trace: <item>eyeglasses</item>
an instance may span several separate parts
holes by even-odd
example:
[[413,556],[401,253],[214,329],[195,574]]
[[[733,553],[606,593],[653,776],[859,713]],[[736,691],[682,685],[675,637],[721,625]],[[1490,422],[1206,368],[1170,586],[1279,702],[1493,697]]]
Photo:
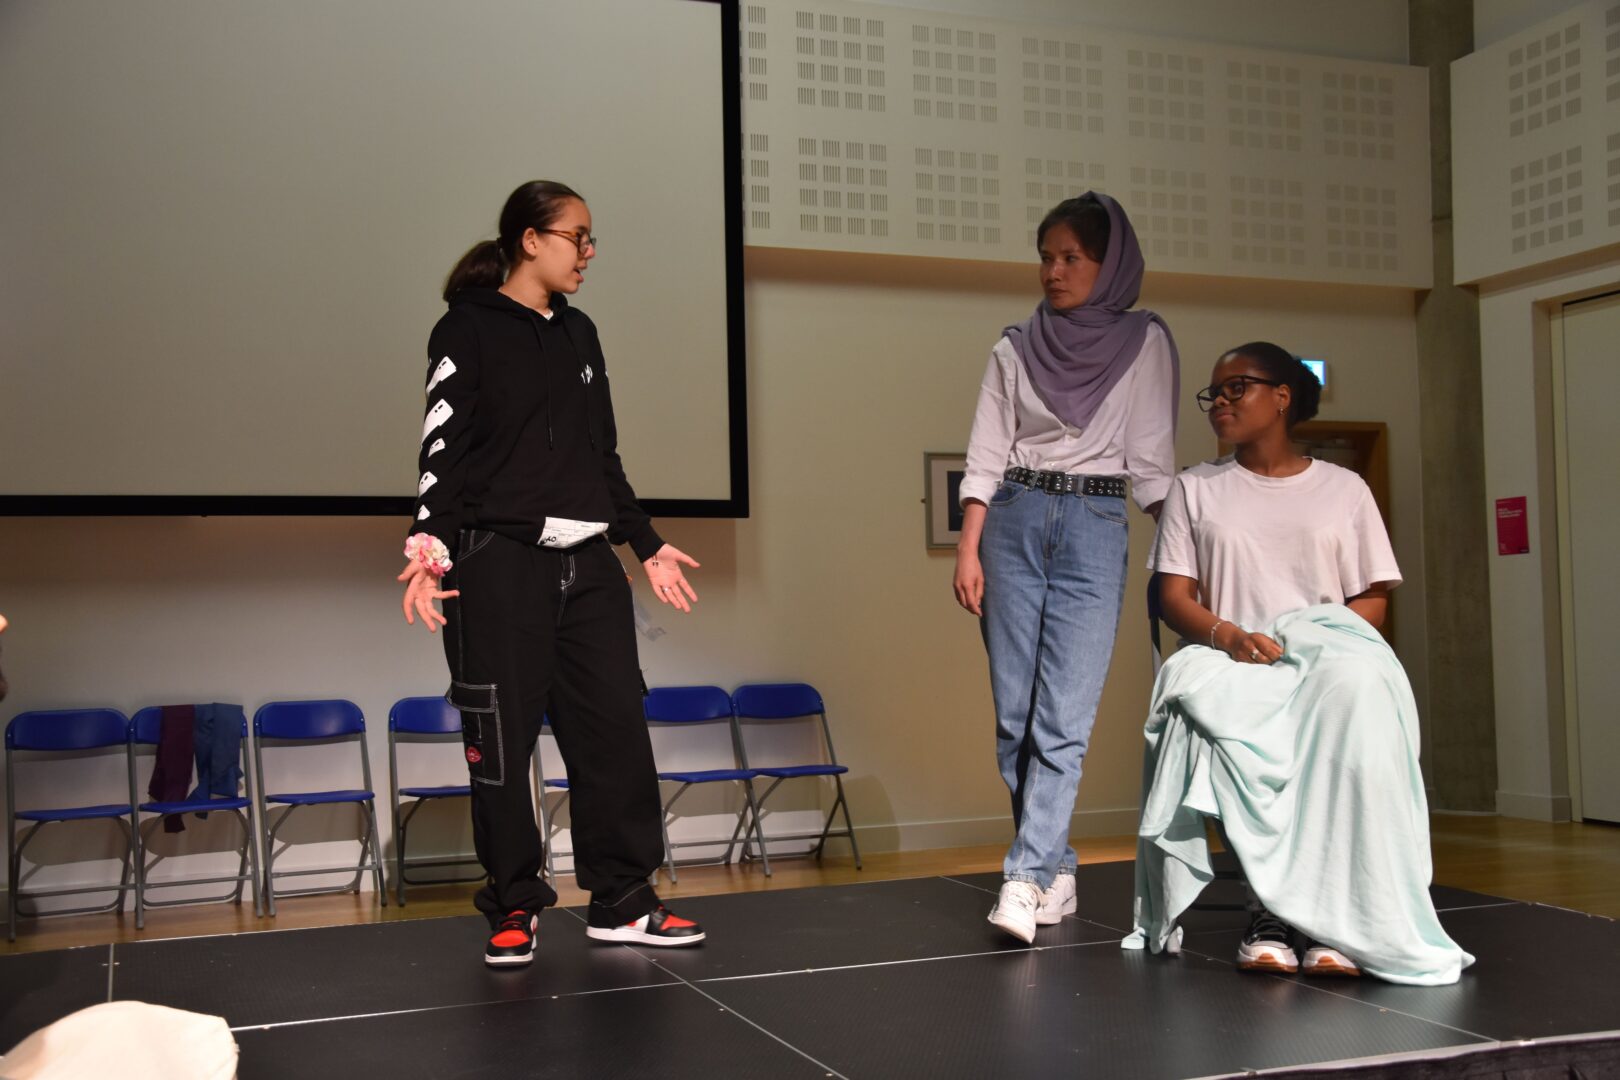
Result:
[[1195,398],[1202,411],[1208,412],[1213,408],[1217,398],[1224,398],[1229,404],[1241,400],[1249,383],[1257,383],[1274,387],[1284,385],[1280,382],[1242,374],[1226,380],[1218,384],[1213,384],[1197,392]]
[[552,229],[540,229],[539,232],[563,237],[573,242],[582,256],[589,249],[598,249],[600,241],[588,231],[582,230],[578,233]]

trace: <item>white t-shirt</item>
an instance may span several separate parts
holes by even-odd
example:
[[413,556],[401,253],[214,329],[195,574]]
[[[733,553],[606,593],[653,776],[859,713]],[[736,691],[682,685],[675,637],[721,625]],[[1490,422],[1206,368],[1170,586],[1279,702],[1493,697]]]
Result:
[[1380,582],[1392,587],[1402,580],[1381,516],[1366,482],[1350,470],[1313,458],[1302,473],[1280,479],[1257,475],[1228,457],[1189,468],[1176,477],[1165,500],[1149,564],[1151,570],[1197,579],[1200,602],[1219,617],[1250,630],[1261,630],[1283,614],[1321,603],[1341,603]]

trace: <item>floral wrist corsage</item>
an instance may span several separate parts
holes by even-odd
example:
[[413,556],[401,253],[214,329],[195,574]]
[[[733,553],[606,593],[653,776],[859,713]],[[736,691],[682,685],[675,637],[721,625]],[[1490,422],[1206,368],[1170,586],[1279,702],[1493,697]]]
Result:
[[437,577],[443,577],[453,566],[448,550],[441,540],[426,533],[417,533],[410,536],[405,544],[404,553],[407,558],[422,565],[428,572]]

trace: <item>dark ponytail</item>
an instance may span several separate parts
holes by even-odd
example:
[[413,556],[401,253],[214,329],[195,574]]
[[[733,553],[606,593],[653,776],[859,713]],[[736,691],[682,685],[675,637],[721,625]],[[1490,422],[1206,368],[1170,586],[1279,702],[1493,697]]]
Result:
[[1315,374],[1297,357],[1278,346],[1268,342],[1253,342],[1230,349],[1226,355],[1241,356],[1255,363],[1268,378],[1287,385],[1291,391],[1291,398],[1286,425],[1291,429],[1298,423],[1312,419],[1317,415],[1322,387]]
[[442,295],[447,302],[457,293],[467,288],[495,288],[504,283],[526,229],[544,230],[557,220],[569,199],[583,201],[582,196],[561,182],[535,179],[520,186],[507,198],[500,215],[497,239],[478,242],[460,258],[446,279]]

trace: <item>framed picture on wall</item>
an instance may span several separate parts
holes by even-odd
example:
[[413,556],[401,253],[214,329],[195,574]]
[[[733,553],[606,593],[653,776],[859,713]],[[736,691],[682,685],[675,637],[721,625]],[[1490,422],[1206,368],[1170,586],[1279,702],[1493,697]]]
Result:
[[925,497],[926,545],[928,549],[947,549],[956,547],[962,527],[962,512],[959,501],[960,485],[965,474],[966,456],[965,452],[924,452]]

